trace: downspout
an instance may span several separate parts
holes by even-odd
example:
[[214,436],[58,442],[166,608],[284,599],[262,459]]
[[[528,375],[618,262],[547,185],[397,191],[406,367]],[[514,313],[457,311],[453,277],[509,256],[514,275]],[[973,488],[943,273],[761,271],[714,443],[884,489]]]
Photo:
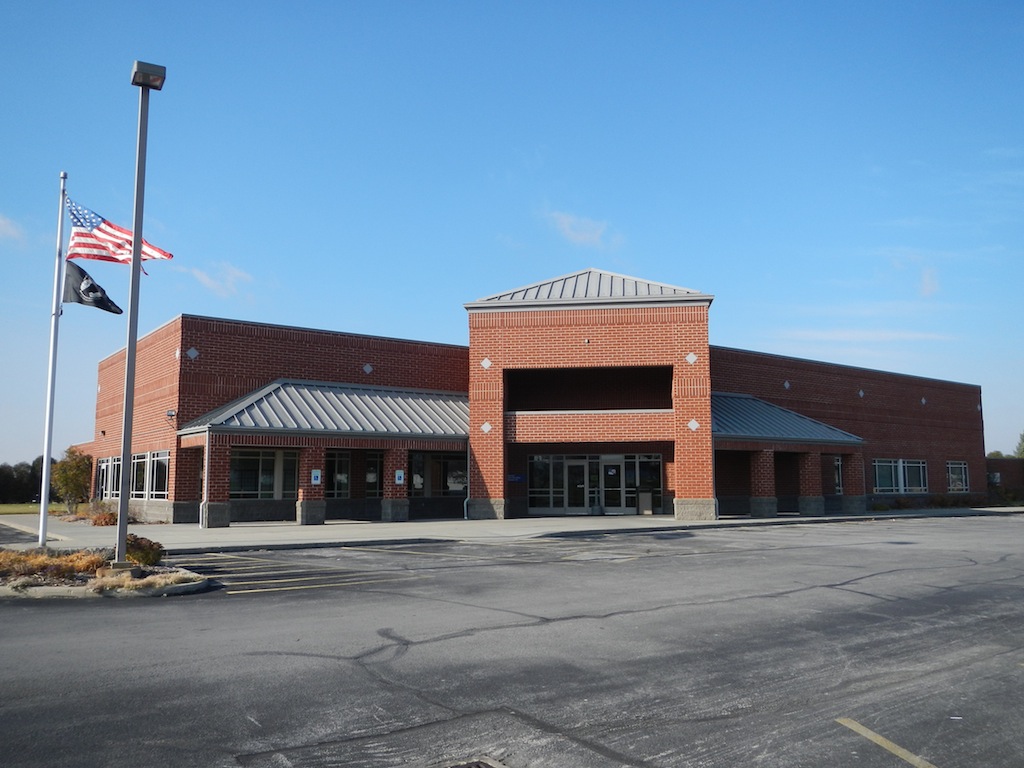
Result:
[[467,448],[466,452],[467,460],[466,494],[464,502],[464,520],[469,520],[468,509],[468,505],[470,497],[470,450],[469,437],[467,433]]
[[[210,429],[208,425],[206,429],[206,441],[204,453],[203,486],[202,490],[201,509],[209,510],[210,453]],[[200,525],[202,528],[202,512],[200,512]]]

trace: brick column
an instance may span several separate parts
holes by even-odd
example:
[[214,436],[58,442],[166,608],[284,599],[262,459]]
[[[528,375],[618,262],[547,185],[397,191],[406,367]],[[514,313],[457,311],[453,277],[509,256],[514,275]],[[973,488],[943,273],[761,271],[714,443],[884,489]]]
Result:
[[799,453],[798,459],[799,481],[799,489],[798,510],[801,515],[819,516],[824,514],[825,510],[824,498],[822,488],[822,469],[820,452]]
[[[326,502],[324,494],[324,483],[323,472],[325,464],[325,452],[322,446],[302,448],[299,453],[298,472],[298,497],[296,503],[296,521],[301,525],[321,525],[325,522],[326,510]],[[317,486],[312,484],[312,475],[314,470],[318,470],[320,474],[320,482]]]
[[504,375],[503,354],[506,333],[504,313],[484,313],[469,315],[471,349],[469,379],[470,393],[469,443],[470,453],[469,472],[471,497],[468,501],[467,510],[469,517],[475,519],[504,519],[506,502],[505,493],[505,464]]
[[717,504],[714,491],[714,457],[711,423],[711,398],[710,362],[707,344],[707,316],[705,308],[699,312],[699,321],[681,328],[676,362],[673,367],[674,459],[672,470],[675,495],[673,502],[675,518],[681,520],[709,520],[717,518]]
[[171,506],[171,523],[199,523],[199,506],[202,495],[201,479],[204,454],[202,448],[193,448],[183,449],[179,448],[171,453],[169,471],[169,492],[168,496]]
[[230,468],[231,448],[229,444],[218,442],[217,436],[211,435],[208,439],[206,449],[210,454],[204,457],[206,468],[204,479],[203,500],[200,505],[199,523],[202,528],[228,527],[230,523]]
[[855,453],[842,455],[842,476],[843,484],[842,513],[847,514],[865,514],[867,509],[865,466],[863,453]]
[[755,517],[770,517],[776,515],[778,510],[778,504],[775,487],[775,461],[774,450],[768,449],[752,452],[750,461],[751,483],[750,514]]
[[408,450],[404,448],[392,448],[384,452],[384,465],[382,482],[383,496],[381,509],[382,521],[389,522],[399,522],[408,521],[409,517],[408,476],[404,477],[401,484],[396,483],[396,471],[406,475],[408,466]]

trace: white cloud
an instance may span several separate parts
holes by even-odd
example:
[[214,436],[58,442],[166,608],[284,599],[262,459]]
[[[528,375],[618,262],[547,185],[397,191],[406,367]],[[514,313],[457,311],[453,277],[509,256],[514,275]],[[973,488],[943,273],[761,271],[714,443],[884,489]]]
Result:
[[7,239],[19,241],[24,238],[24,234],[20,227],[12,220],[0,214],[0,239]]
[[592,247],[601,247],[605,245],[603,241],[608,227],[607,222],[601,222],[563,212],[554,211],[547,215],[561,235],[571,243]]
[[216,273],[212,275],[197,268],[186,269],[199,283],[218,296],[225,298],[238,294],[239,284],[253,281],[252,276],[228,263],[220,263],[216,266]]

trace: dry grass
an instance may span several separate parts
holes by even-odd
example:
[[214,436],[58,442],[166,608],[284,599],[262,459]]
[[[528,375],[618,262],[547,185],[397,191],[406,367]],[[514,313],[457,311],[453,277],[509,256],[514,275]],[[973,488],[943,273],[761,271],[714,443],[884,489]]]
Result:
[[21,590],[37,586],[86,586],[89,590],[99,593],[111,591],[142,591],[158,589],[174,585],[202,581],[203,577],[194,573],[174,568],[157,566],[144,566],[142,578],[133,578],[130,572],[96,577],[97,570],[106,567],[114,554],[109,550],[58,551],[50,549],[39,549],[20,551],[0,549],[0,583],[16,590]]
[[203,577],[190,572],[175,569],[152,573],[141,578],[134,578],[128,573],[96,578],[89,583],[89,589],[94,592],[103,592],[111,590],[118,590],[137,591],[161,588],[178,584],[191,583],[201,581]]
[[105,565],[110,560],[106,551],[86,550],[60,552],[46,548],[41,548],[24,551],[0,550],[0,582],[6,583],[15,580],[31,579],[37,583],[46,584],[57,584],[80,583],[95,576],[96,570]]
[[[113,526],[118,524],[118,512],[116,504],[108,500],[93,500],[88,503],[79,504],[74,513],[67,513],[66,508],[59,518],[65,522],[85,522],[97,526]],[[128,523],[138,523],[143,522],[129,511]]]

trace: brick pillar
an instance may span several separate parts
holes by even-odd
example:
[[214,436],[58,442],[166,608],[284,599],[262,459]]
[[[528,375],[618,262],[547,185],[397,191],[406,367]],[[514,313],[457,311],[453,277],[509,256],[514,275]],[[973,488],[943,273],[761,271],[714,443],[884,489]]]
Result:
[[865,465],[863,452],[862,453],[844,454],[842,458],[842,473],[843,487],[842,508],[843,514],[865,514],[867,509]]
[[200,448],[183,449],[179,448],[171,453],[169,471],[169,500],[171,504],[171,523],[199,523],[199,507],[202,496],[202,484],[204,451]]
[[505,461],[504,378],[503,354],[505,342],[504,313],[471,313],[469,317],[471,350],[469,380],[470,393],[469,444],[470,453],[469,472],[471,497],[468,501],[467,510],[469,517],[475,519],[503,519],[505,515]]
[[204,479],[203,500],[200,505],[199,523],[202,528],[228,527],[230,523],[230,466],[231,448],[229,444],[218,442],[217,437],[210,435],[206,447],[209,455],[204,457],[206,468]]
[[770,517],[776,515],[778,510],[778,503],[775,487],[775,459],[774,450],[768,449],[752,452],[750,461],[751,483],[750,514],[755,517]]
[[824,498],[822,488],[822,468],[820,452],[810,452],[798,454],[799,486],[798,510],[801,515],[821,516],[825,511]]
[[[321,525],[325,522],[326,510],[325,490],[323,474],[325,463],[325,452],[323,446],[314,446],[301,449],[299,453],[298,480],[298,497],[296,503],[296,521],[301,525]],[[312,480],[314,470],[320,473],[320,484],[313,485]]]
[[[381,511],[383,522],[398,522],[409,521],[409,499],[408,492],[409,478],[405,476],[408,468],[408,450],[404,448],[392,448],[384,452],[383,496]],[[396,483],[396,473],[400,473],[402,482]]]
[[679,359],[673,367],[674,460],[671,470],[675,496],[673,503],[675,518],[681,520],[709,520],[717,518],[717,504],[714,491],[714,457],[711,423],[711,392],[710,365],[707,344],[707,317],[705,308],[700,315],[700,321],[688,330],[697,337],[680,339]]

